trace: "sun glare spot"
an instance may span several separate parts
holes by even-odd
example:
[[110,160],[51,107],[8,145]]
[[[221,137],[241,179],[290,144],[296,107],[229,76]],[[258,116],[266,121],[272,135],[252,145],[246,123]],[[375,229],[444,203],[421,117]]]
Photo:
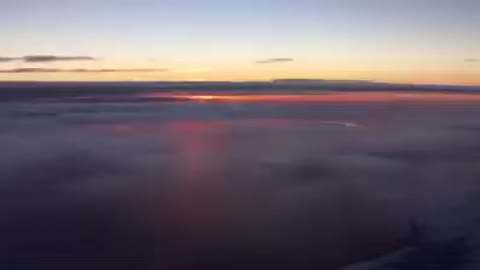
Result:
[[192,96],[193,99],[200,100],[212,100],[216,98],[213,96]]

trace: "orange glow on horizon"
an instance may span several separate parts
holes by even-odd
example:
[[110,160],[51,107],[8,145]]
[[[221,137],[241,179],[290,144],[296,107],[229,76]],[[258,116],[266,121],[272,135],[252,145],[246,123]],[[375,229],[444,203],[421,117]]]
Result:
[[155,99],[170,98],[182,100],[202,101],[211,102],[274,102],[480,102],[480,94],[454,93],[421,93],[417,92],[413,93],[376,92],[361,93],[348,92],[342,93],[308,94],[258,94],[220,95],[216,94],[208,95],[199,95],[185,94],[175,95],[159,93],[143,94],[140,97]]

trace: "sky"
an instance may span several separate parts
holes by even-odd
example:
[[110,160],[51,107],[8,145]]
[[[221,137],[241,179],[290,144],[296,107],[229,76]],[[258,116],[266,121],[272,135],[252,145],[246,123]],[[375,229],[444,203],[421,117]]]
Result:
[[93,81],[142,81],[185,80],[244,81],[288,78],[361,80],[372,80],[388,82],[446,84],[480,84],[480,0],[218,0],[0,0],[0,80]]

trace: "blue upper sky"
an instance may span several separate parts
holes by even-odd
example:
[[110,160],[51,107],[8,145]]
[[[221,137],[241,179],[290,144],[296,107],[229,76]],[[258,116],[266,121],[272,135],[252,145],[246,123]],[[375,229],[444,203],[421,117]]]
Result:
[[[0,57],[11,58],[31,55],[88,56],[98,58],[93,61],[53,61],[30,63],[23,61],[4,61],[0,63],[0,69],[12,71],[25,68],[52,69],[58,72],[0,72],[0,79],[105,80],[126,79],[151,80],[163,79],[250,80],[292,77],[314,78],[365,79],[389,81],[443,83],[480,83],[480,1],[474,0],[219,0],[2,0],[0,4],[0,37]],[[289,61],[267,61],[285,57]],[[75,68],[90,72],[72,72]],[[110,68],[111,72],[96,72]]]

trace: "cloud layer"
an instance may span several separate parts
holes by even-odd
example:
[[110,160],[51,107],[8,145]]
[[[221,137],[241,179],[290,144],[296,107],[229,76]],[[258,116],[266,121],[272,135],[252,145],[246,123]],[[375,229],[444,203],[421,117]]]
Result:
[[[0,264],[18,268],[30,261],[41,261],[44,268],[73,269],[82,261],[82,268],[95,269],[283,269],[287,270],[334,269],[411,244],[408,237],[412,230],[420,242],[431,243],[425,248],[435,249],[445,241],[478,233],[478,224],[469,224],[473,217],[478,217],[480,171],[478,106],[391,106],[349,105],[316,106],[244,105],[239,106],[157,103],[126,103],[28,103],[0,105],[0,180],[0,217],[0,239]],[[361,129],[294,122],[297,118],[350,121],[362,124]],[[444,269],[433,267],[411,267],[406,269]],[[285,124],[282,117],[296,117]],[[431,256],[433,261],[446,256]],[[478,248],[478,240],[469,239]]]
[[291,62],[296,61],[292,58],[268,58],[270,59],[265,59],[256,61],[255,63],[258,64],[267,64],[278,63]]

